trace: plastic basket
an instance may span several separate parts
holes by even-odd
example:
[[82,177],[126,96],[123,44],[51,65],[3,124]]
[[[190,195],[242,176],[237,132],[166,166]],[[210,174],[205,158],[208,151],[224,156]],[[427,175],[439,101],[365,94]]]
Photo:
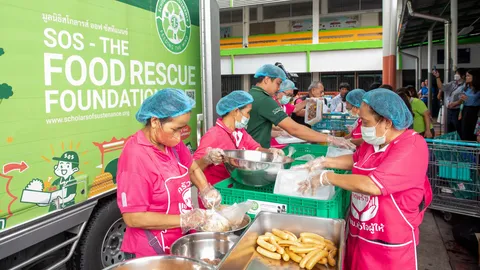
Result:
[[318,157],[325,156],[328,150],[328,146],[315,144],[292,144],[288,147],[284,148],[284,151],[288,152],[289,150],[288,149],[289,147],[293,147],[296,151],[292,156],[293,159],[309,154],[313,155],[314,157]]
[[[274,184],[260,188],[241,185],[230,178],[216,184],[215,187],[222,195],[222,203],[230,205],[236,203],[252,200],[262,203],[271,203],[281,205],[278,211],[293,214],[312,216],[330,218],[344,218],[348,205],[344,205],[350,200],[346,191],[337,187],[335,189],[335,194],[331,200],[318,200],[307,198],[302,198],[273,194]],[[338,173],[349,173],[349,171],[335,170]],[[255,215],[248,214],[253,218]]]

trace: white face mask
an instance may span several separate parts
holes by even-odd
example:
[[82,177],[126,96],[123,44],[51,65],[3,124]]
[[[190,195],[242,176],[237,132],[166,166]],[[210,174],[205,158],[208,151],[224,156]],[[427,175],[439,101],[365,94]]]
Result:
[[457,74],[454,75],[454,80],[457,81],[459,81],[461,78],[461,76]]
[[378,124],[373,127],[367,127],[361,126],[362,139],[367,143],[375,146],[379,146],[383,144],[385,144],[386,140],[386,136],[385,136],[388,131],[389,130],[385,131],[385,132],[383,136],[379,137],[376,136],[376,127]]
[[353,110],[348,110],[348,114],[353,117],[358,117],[358,114],[354,113]]
[[235,122],[235,128],[238,129],[246,129],[249,121],[249,118],[246,117],[242,115],[242,118],[240,122],[236,121]]

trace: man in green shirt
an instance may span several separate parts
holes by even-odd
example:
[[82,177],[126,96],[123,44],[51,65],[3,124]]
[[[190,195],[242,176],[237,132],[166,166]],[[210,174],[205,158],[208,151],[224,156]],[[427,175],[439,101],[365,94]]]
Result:
[[286,80],[286,76],[282,69],[274,65],[268,64],[259,68],[254,77],[256,78],[255,85],[251,88],[250,93],[254,100],[250,114],[250,119],[248,123],[247,131],[263,148],[270,149],[272,125],[278,126],[293,136],[309,142],[320,143],[328,143],[339,147],[355,149],[354,145],[346,139],[323,134],[315,131],[307,127],[296,122],[288,116],[273,98],[280,88],[282,81]]

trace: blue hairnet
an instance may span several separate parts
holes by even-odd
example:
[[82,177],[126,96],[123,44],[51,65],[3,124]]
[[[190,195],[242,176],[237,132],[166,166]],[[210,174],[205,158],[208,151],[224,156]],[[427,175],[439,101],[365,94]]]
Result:
[[283,81],[281,85],[280,86],[280,91],[279,89],[278,93],[284,92],[288,90],[297,90],[293,81],[286,79],[288,80]]
[[254,78],[265,77],[269,77],[274,79],[279,78],[283,81],[287,80],[286,79],[286,75],[284,71],[280,68],[272,64],[266,64],[259,68],[256,72],[254,76]]
[[355,89],[349,92],[348,93],[346,97],[346,101],[355,107],[360,108],[364,94],[367,93],[362,89]]
[[407,128],[412,124],[413,120],[412,115],[405,103],[399,95],[392,91],[387,89],[380,88],[367,92],[363,97],[363,101],[367,104],[376,112],[380,115],[392,121],[394,127],[398,129],[403,129]]
[[218,115],[223,116],[237,108],[240,108],[252,103],[254,101],[252,96],[248,92],[241,90],[237,90],[232,92],[226,96],[220,99],[216,106],[216,111]]
[[146,125],[147,120],[153,117],[160,118],[176,117],[190,112],[195,105],[195,101],[186,95],[184,91],[176,89],[170,88],[159,90],[153,95],[144,100],[140,108],[136,114],[136,120]]

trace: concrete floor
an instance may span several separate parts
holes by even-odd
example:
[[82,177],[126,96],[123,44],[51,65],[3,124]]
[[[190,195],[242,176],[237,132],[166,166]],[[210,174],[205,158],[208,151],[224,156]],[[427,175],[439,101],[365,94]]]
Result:
[[466,250],[457,244],[454,239],[452,233],[452,225],[445,221],[442,214],[436,211],[427,211],[424,217],[424,221],[420,227],[420,243],[417,250],[417,254],[419,263],[418,268],[420,270],[473,270],[480,269],[477,264],[476,259]]

